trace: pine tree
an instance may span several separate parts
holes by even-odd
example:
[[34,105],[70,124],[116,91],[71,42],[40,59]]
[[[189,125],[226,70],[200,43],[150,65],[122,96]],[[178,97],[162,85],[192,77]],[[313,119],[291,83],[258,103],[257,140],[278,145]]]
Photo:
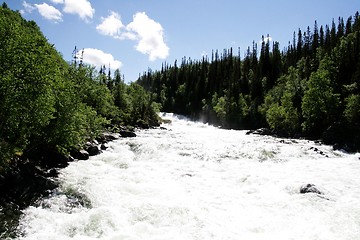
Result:
[[298,33],[298,40],[296,49],[297,53],[297,56],[299,56],[298,60],[299,58],[300,60],[300,55],[302,58],[303,54],[303,49],[302,51],[303,45],[303,39],[302,32],[299,28]]
[[313,35],[312,42],[312,47],[311,47],[313,55],[317,54],[316,53],[316,51],[319,46],[319,32],[318,28],[317,21],[315,21],[313,34],[312,37]]
[[8,9],[8,6],[6,2],[3,2],[2,7],[4,9]]

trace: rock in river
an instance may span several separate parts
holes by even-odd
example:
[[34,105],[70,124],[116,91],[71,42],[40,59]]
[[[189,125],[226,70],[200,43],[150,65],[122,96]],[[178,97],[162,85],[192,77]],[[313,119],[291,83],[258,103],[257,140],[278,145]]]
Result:
[[305,184],[303,185],[302,185],[300,189],[300,193],[305,194],[305,193],[309,193],[324,194],[313,184]]

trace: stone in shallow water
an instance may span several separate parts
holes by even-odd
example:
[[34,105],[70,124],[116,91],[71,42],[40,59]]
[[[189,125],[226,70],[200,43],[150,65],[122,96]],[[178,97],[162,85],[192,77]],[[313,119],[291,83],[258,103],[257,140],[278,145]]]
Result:
[[70,153],[73,158],[80,160],[88,160],[89,158],[89,153],[85,150],[82,149],[82,150],[77,151],[75,150]]
[[121,138],[122,137],[126,137],[124,138],[132,137],[136,137],[137,136],[134,132],[128,131],[120,131]]
[[300,193],[305,194],[305,193],[309,193],[324,194],[313,184],[305,184],[303,185],[302,185],[300,189]]
[[94,156],[99,154],[100,152],[99,148],[97,148],[99,147],[95,145],[91,145],[87,147],[86,151],[88,152],[89,156]]

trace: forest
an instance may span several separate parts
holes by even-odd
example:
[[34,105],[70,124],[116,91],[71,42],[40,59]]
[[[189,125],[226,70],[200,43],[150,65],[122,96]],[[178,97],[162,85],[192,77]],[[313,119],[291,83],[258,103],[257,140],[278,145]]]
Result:
[[44,150],[66,155],[72,150],[81,148],[84,144],[97,136],[105,130],[113,131],[122,126],[150,126],[158,124],[158,105],[152,101],[151,96],[137,83],[125,84],[121,73],[119,69],[113,73],[104,66],[98,71],[93,67],[82,63],[82,52],[75,48],[72,62],[66,62],[52,44],[49,43],[34,21],[26,21],[18,11],[11,11],[4,2],[0,8],[0,153],[0,175],[7,171],[12,164],[18,159],[28,159]]
[[248,129],[269,128],[273,134],[284,137],[304,137],[314,139],[321,139],[328,144],[332,144],[349,151],[360,151],[360,17],[358,11],[354,16],[350,16],[346,21],[340,17],[329,25],[319,27],[316,20],[312,29],[294,31],[292,39],[282,51],[278,42],[269,42],[269,36],[263,37],[259,47],[255,41],[247,50],[243,59],[240,49],[224,49],[221,53],[217,50],[213,51],[210,59],[206,56],[199,60],[195,60],[184,57],[179,64],[176,60],[172,65],[163,62],[161,70],[154,71],[150,69],[138,78],[137,83],[153,94],[155,101],[161,104],[162,111],[181,114],[225,128],[234,129]]

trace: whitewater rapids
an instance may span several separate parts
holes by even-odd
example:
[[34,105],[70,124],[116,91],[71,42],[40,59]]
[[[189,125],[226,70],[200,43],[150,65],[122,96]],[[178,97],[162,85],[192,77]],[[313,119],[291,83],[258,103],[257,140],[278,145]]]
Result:
[[[196,123],[171,114],[165,114],[163,118],[172,120],[170,124],[164,124],[162,129],[141,130],[136,138],[119,139],[108,144],[109,148],[100,155],[92,157],[87,161],[78,161],[61,170],[58,181],[60,187],[49,197],[26,209],[20,221],[19,232],[19,239],[54,240],[82,240],[95,239],[118,240],[193,240],[221,239],[228,240],[355,240],[360,238],[360,154],[349,154],[339,151],[333,151],[332,147],[317,144],[311,141],[273,138],[269,136],[247,135],[245,131],[223,130],[200,123]],[[302,184],[314,183],[323,194],[309,193],[300,195],[299,190]]]

